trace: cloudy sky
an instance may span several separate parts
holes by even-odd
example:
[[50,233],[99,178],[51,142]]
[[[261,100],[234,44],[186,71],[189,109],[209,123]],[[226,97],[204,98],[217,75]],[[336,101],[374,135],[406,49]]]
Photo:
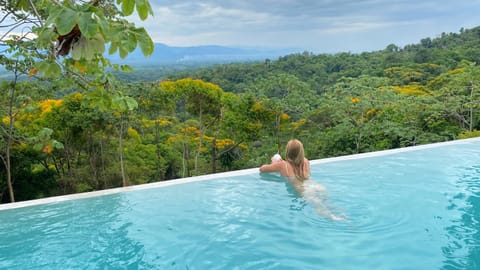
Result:
[[379,50],[392,43],[400,46],[415,43],[426,37],[435,38],[442,33],[459,32],[460,28],[471,28],[480,25],[480,1],[476,0],[187,0],[150,0],[155,14],[143,22],[134,18],[137,26],[144,26],[155,41],[175,46],[218,45],[252,47],[283,48],[293,48],[317,53],[356,52]]

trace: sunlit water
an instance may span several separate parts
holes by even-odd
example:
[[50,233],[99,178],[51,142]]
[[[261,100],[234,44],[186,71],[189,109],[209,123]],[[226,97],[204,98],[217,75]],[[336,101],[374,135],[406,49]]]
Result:
[[299,198],[283,179],[277,176],[253,174],[129,192],[91,198],[0,211],[0,269],[257,269],[480,269],[480,141],[468,141],[458,144],[383,156],[323,163],[312,166],[314,179],[327,187],[329,196],[328,205],[332,212],[348,217],[346,222],[335,222],[318,215],[312,207]]

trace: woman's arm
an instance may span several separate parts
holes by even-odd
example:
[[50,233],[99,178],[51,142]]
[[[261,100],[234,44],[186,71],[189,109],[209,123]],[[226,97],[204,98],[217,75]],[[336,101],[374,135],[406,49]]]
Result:
[[283,167],[284,167],[283,163],[285,163],[282,161],[275,161],[270,164],[266,164],[261,166],[260,168],[260,172],[266,172],[264,173],[271,172],[281,172]]

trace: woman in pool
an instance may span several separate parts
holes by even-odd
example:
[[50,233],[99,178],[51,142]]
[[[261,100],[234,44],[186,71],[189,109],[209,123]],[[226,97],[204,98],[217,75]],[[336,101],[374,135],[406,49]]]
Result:
[[273,157],[271,163],[260,166],[260,173],[279,172],[282,176],[286,178],[293,187],[297,193],[314,206],[317,213],[332,219],[333,220],[343,220],[343,219],[332,214],[327,208],[324,202],[326,197],[326,190],[324,186],[310,179],[310,167],[309,160],[305,157],[303,145],[299,140],[293,139],[288,142],[286,146],[286,155],[285,153],[286,160],[284,160],[280,157]]

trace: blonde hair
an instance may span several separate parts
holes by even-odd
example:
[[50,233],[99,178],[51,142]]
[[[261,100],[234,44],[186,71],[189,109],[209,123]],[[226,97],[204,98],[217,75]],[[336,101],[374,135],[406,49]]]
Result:
[[288,141],[286,148],[286,161],[289,162],[292,167],[293,167],[294,173],[297,179],[302,181],[307,179],[309,177],[304,175],[304,165],[305,155],[303,145],[299,140],[295,139]]

